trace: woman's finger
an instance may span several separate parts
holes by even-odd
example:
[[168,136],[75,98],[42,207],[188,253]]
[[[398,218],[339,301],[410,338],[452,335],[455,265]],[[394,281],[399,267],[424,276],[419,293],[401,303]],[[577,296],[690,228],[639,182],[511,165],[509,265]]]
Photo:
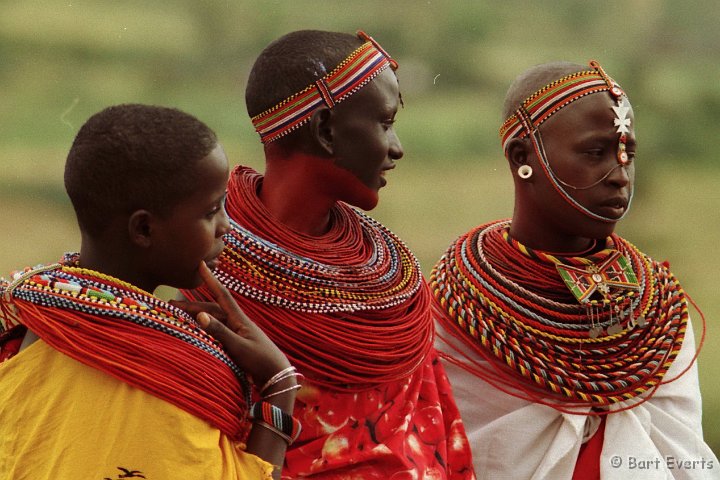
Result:
[[214,299],[226,315],[227,324],[230,329],[243,336],[247,335],[249,331],[257,330],[258,328],[244,313],[237,304],[228,290],[218,281],[204,262],[201,262],[200,270],[200,274]]
[[232,331],[220,321],[213,316],[205,312],[201,312],[196,318],[201,328],[220,343],[231,358],[237,363],[237,358],[242,358],[243,344],[243,339]]
[[238,308],[230,293],[217,279],[213,274],[207,265],[203,262],[201,262],[199,269],[200,276],[210,291],[211,295],[222,308],[224,310],[228,313],[228,309]]
[[223,348],[228,355],[238,366],[261,384],[264,383],[276,373],[290,366],[287,357],[262,333],[251,338],[246,338],[233,331],[211,315],[204,312],[198,315],[197,319],[202,329],[222,344]]
[[186,312],[195,318],[200,312],[207,312],[214,316],[221,321],[225,320],[226,316],[224,312],[220,306],[213,302],[200,302],[184,300],[168,300],[170,304]]

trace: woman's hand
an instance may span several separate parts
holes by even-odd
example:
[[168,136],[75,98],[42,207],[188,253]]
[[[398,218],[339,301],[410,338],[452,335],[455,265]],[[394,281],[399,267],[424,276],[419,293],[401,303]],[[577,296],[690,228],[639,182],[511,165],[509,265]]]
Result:
[[170,301],[170,303],[196,317],[200,327],[221,343],[229,357],[244,371],[253,378],[256,385],[261,386],[278,372],[290,366],[288,359],[257,325],[244,314],[229,292],[215,277],[205,263],[201,262],[199,271],[215,302]]
[[[202,328],[222,344],[226,353],[241,369],[251,376],[257,386],[261,387],[278,373],[291,366],[288,359],[260,328],[243,313],[229,292],[214,276],[205,263],[201,262],[199,271],[215,302],[170,301],[173,305],[186,311],[195,317]],[[261,425],[254,425],[246,441],[246,452],[254,454],[275,466],[272,477],[279,480],[281,473],[280,467],[283,463],[287,445],[284,439]],[[275,383],[264,393],[270,396],[265,400],[280,408],[288,414],[292,414],[294,406],[297,382],[294,375]]]

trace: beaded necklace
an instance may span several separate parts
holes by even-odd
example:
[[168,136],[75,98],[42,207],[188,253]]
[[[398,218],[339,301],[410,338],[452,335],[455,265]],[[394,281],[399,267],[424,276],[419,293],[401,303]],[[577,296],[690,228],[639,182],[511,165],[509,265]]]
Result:
[[190,316],[147,292],[115,278],[77,266],[78,254],[66,254],[61,263],[26,270],[15,275],[12,282],[0,285],[3,322],[9,331],[21,323],[54,348],[85,364],[109,374],[131,385],[167,401],[212,424],[233,438],[242,438],[247,432],[246,412],[250,399],[250,388],[246,376],[226,355],[219,344],[204,332]]
[[[329,388],[348,390],[362,390],[378,384],[398,380],[410,374],[421,364],[432,344],[433,326],[430,308],[431,296],[421,274],[417,260],[404,243],[379,223],[340,202],[331,210],[331,231],[320,237],[306,236],[289,229],[275,220],[256,196],[263,177],[248,168],[238,167],[231,176],[226,207],[231,220],[232,230],[225,238],[226,245],[215,273],[220,281],[230,290],[239,304],[308,377]],[[202,288],[192,292],[184,292],[190,299],[209,299],[209,293]]]
[[[478,227],[455,241],[433,270],[430,280],[440,321],[447,326],[449,331],[488,361],[488,365],[468,367],[475,374],[508,393],[574,413],[583,413],[572,408],[582,406],[603,407],[654,392],[680,349],[688,321],[687,303],[682,288],[666,267],[653,261],[628,242],[615,235],[608,238],[602,249],[579,257],[565,257],[532,250],[509,237],[509,221],[500,221]],[[573,265],[594,265],[610,258],[618,251],[626,257],[637,279],[637,290],[613,289],[611,299],[595,298],[581,304],[565,284],[557,269],[558,263]],[[592,328],[603,328],[603,335],[592,335]]]

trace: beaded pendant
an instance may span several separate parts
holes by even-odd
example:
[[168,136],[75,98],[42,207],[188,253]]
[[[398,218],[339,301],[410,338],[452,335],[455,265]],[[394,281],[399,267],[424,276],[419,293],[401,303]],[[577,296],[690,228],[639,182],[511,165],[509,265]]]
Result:
[[[589,336],[596,339],[603,331],[602,327],[596,325],[594,320],[600,315],[595,311],[599,308],[608,308],[610,312],[611,324],[607,330],[607,335],[615,335],[622,331],[621,323],[624,318],[622,306],[627,303],[631,306],[633,302],[623,302],[624,298],[616,295],[619,291],[640,291],[641,287],[627,258],[618,251],[614,251],[600,264],[591,264],[583,268],[559,263],[555,267],[566,285],[580,303],[586,306],[592,326],[589,331]],[[638,324],[644,325],[644,321],[636,322],[633,315],[632,308],[627,311],[630,316],[632,323],[628,323],[628,329]],[[601,302],[590,300],[594,294],[599,294],[602,298]],[[619,314],[615,316],[617,323],[612,321],[614,312]]]
[[509,220],[480,225],[455,241],[433,269],[430,282],[441,315],[437,319],[453,334],[458,333],[486,363],[471,361],[472,373],[521,398],[548,405],[565,412],[586,414],[585,406],[603,407],[635,398],[657,387],[680,350],[688,322],[687,302],[678,281],[665,266],[652,260],[627,241],[615,235],[608,237],[602,250],[571,257],[531,249],[509,236]]

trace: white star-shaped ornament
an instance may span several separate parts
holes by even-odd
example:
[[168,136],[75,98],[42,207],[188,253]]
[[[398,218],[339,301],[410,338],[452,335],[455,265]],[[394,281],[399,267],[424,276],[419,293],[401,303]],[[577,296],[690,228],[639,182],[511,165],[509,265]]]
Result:
[[616,117],[614,120],[614,126],[618,127],[616,133],[629,133],[629,128],[631,124],[631,119],[627,117],[631,107],[624,97],[618,101],[618,105],[611,107],[615,113]]

